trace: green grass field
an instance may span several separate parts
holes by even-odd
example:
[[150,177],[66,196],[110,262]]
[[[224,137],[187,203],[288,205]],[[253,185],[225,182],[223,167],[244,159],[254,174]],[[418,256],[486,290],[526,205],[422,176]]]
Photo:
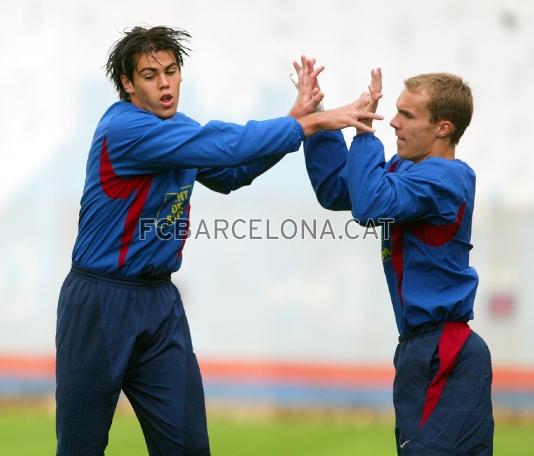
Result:
[[[348,418],[333,416],[264,418],[252,417],[248,419],[210,416],[209,424],[212,454],[216,456],[289,456],[374,456],[391,455],[395,453],[392,432],[393,424],[387,420],[376,420]],[[55,446],[54,421],[53,413],[47,410],[10,407],[6,409],[0,408],[0,455],[27,456],[53,455]],[[147,455],[140,428],[135,417],[130,412],[116,414],[110,435],[110,440],[106,456],[126,456]],[[495,456],[534,456],[534,422],[515,423],[497,423],[495,439]]]

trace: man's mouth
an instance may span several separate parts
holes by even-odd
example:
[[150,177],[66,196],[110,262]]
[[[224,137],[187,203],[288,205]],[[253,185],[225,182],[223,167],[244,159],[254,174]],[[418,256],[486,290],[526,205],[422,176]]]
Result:
[[167,94],[160,97],[160,102],[163,106],[167,108],[172,106],[173,102],[173,98],[172,95],[168,94]]

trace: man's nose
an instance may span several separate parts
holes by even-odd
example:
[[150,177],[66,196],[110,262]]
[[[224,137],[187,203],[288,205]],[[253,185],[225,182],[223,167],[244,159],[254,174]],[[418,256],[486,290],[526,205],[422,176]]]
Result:
[[160,88],[167,88],[169,87],[169,83],[167,78],[166,78],[165,74],[161,74],[159,78],[159,84]]
[[396,131],[400,127],[398,122],[397,115],[396,115],[391,119],[390,124],[390,126],[394,128]]

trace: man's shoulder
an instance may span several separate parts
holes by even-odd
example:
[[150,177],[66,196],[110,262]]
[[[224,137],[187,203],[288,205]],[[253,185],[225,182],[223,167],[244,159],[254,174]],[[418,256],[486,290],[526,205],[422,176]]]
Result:
[[455,159],[450,161],[454,163],[452,163],[451,166],[455,167],[463,172],[467,175],[474,177],[472,178],[476,177],[476,174],[473,168],[467,163],[459,159]]
[[432,156],[433,157],[428,157],[417,163],[413,163],[406,160],[400,159],[400,162],[408,162],[413,165],[405,168],[415,173],[430,173],[436,176],[440,176],[463,175],[467,177],[475,176],[474,170],[466,163],[458,159],[451,159]]
[[458,179],[467,180],[474,180],[476,177],[474,170],[469,165],[463,161],[458,159],[448,159],[437,157],[429,157],[426,161],[428,166],[432,168],[435,173],[445,179],[449,179],[457,181]]
[[103,119],[112,119],[117,120],[127,118],[129,119],[137,117],[152,117],[157,118],[155,115],[138,107],[131,103],[126,101],[119,101],[112,104],[103,115]]
[[429,157],[417,163],[414,163],[408,160],[398,159],[395,173],[402,174],[404,179],[405,178],[412,182],[431,186],[435,191],[444,192],[443,194],[459,196],[464,199],[474,195],[476,184],[476,176],[472,168],[463,161],[456,159],[449,159],[438,157]]
[[117,101],[110,105],[103,115],[103,117],[114,115],[131,112],[139,109],[127,101]]
[[127,121],[128,118],[135,114],[136,111],[141,111],[130,103],[122,101],[118,101],[109,106],[102,116],[99,123],[100,126],[108,125]]
[[401,158],[398,154],[394,154],[389,161],[386,162],[385,167],[386,171],[393,173],[393,172],[399,174],[405,172],[413,167],[414,163],[412,161]]
[[168,121],[179,123],[192,124],[196,126],[200,126],[200,123],[193,119],[189,117],[185,114],[181,112],[177,112],[171,119],[168,119]]
[[152,113],[144,110],[128,102],[120,101],[111,105],[103,115],[99,123],[99,128],[104,130],[107,135],[125,134],[129,135],[133,134],[136,135],[140,134],[147,129],[159,124],[162,120]]

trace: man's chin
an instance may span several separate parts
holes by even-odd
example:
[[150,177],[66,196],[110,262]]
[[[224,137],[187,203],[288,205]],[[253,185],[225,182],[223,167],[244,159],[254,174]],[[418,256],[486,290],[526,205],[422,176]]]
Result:
[[176,106],[175,108],[165,109],[160,109],[156,112],[154,112],[158,117],[164,120],[167,119],[174,117],[177,111],[177,110]]

